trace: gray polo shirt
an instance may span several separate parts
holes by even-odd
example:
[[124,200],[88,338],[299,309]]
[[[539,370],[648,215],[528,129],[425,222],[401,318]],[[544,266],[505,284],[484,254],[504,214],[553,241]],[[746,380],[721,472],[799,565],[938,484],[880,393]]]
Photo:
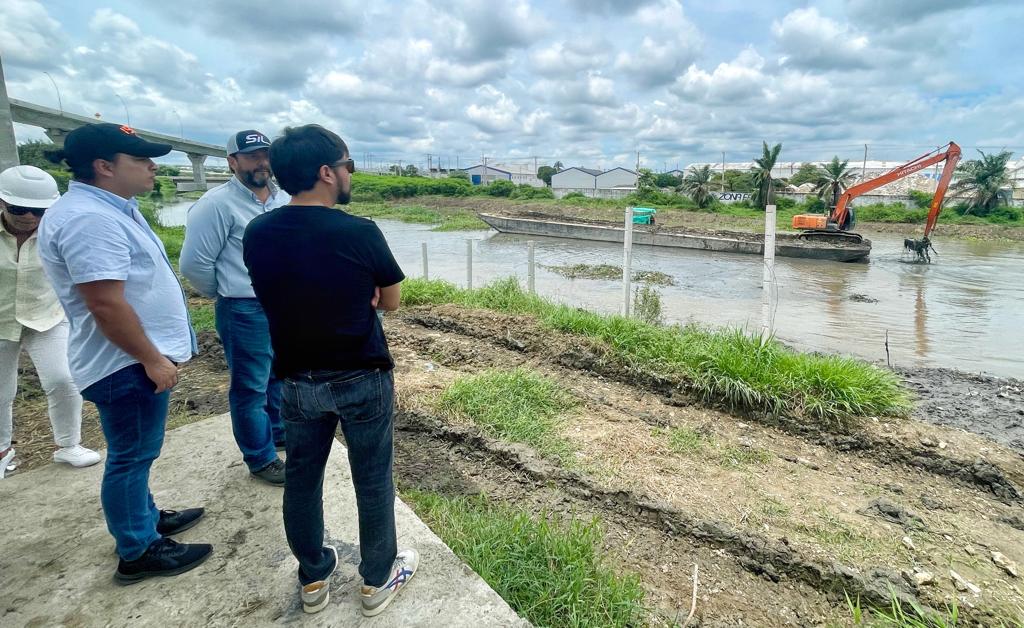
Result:
[[246,227],[253,218],[290,202],[290,197],[272,185],[266,203],[262,202],[234,176],[229,181],[206,192],[188,211],[185,237],[179,261],[180,270],[196,290],[207,297],[256,298],[242,257],[242,240]]
[[68,355],[71,374],[79,389],[84,389],[111,374],[138,361],[106,339],[75,285],[102,280],[125,281],[125,297],[138,316],[146,335],[160,353],[177,364],[189,360],[197,351],[194,333],[190,324],[185,298],[162,243],[139,212],[137,202],[85,183],[71,182],[67,193],[46,211],[38,231],[38,251],[44,269],[65,311],[70,324]]

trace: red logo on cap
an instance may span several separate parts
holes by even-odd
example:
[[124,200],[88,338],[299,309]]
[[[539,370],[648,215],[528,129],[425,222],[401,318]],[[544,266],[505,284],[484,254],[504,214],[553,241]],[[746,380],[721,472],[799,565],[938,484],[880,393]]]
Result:
[[120,126],[120,131],[126,134],[131,135],[136,135],[135,131],[132,127],[125,125]]

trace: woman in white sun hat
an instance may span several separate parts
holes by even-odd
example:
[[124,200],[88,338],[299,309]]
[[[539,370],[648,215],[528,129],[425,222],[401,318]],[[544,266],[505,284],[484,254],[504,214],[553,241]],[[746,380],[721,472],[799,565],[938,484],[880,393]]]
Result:
[[70,375],[67,358],[68,326],[62,308],[43,271],[36,249],[36,232],[43,214],[60,196],[56,182],[51,175],[36,167],[23,165],[9,168],[0,173],[0,479],[15,455],[12,446],[13,426],[13,402],[16,394],[19,353],[24,347],[33,363],[48,401],[48,410],[57,450],[53,455],[53,459],[79,468],[100,462],[100,454],[80,445],[82,399]]

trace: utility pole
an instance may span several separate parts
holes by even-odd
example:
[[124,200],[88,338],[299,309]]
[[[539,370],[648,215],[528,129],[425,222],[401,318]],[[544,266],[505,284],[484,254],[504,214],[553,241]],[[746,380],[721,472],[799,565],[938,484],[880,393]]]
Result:
[[726,170],[725,153],[723,150],[722,155],[722,170],[721,191],[724,192],[725,190],[725,176]]
[[481,182],[483,185],[487,185],[487,157],[484,155],[482,155],[483,174],[482,177]]
[[868,150],[868,146],[866,143],[864,146],[864,154],[862,166],[861,181],[866,181],[866,165]]

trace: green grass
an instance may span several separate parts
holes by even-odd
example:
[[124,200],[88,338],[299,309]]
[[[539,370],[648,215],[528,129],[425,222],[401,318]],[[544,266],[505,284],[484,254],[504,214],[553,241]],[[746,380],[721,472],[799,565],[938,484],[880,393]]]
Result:
[[178,268],[181,249],[184,241],[185,228],[183,226],[171,227],[165,227],[157,224],[153,224],[153,230],[163,243],[165,247],[168,257],[174,268]]
[[599,341],[619,360],[637,370],[683,379],[707,404],[722,405],[735,410],[760,412],[839,425],[858,417],[906,415],[910,408],[908,393],[894,374],[866,363],[845,357],[799,353],[771,340],[762,346],[759,338],[734,330],[709,330],[695,326],[661,327],[618,316],[602,315],[550,302],[522,290],[514,278],[499,280],[481,289],[465,290],[442,281],[413,278],[403,283],[403,302],[408,305],[451,303],[537,317],[545,327]]
[[526,369],[519,368],[511,370],[491,370],[456,380],[442,393],[438,401],[438,409],[447,414],[468,418],[490,435],[504,440],[526,444],[543,453],[567,460],[572,448],[559,434],[563,414],[578,405],[576,400],[561,389],[554,381]]
[[436,210],[418,206],[392,205],[377,203],[353,203],[344,209],[354,215],[370,218],[381,218],[416,224],[432,224],[437,225],[432,231],[486,230],[490,227],[477,217],[471,210],[455,208],[448,210]]
[[441,539],[521,615],[537,626],[577,627],[638,626],[644,624],[643,591],[637,577],[631,574],[617,575],[598,552],[604,536],[598,522],[564,521],[548,516],[533,517],[524,511],[492,504],[484,499],[448,498],[425,492],[403,492],[402,496]]
[[215,318],[214,303],[210,301],[211,302],[194,305],[190,305],[189,312],[192,324],[196,332],[209,331],[215,331]]
[[681,427],[671,428],[668,434],[668,438],[669,446],[674,452],[688,454],[696,453],[701,451],[710,444],[710,439],[700,432],[691,428]]

